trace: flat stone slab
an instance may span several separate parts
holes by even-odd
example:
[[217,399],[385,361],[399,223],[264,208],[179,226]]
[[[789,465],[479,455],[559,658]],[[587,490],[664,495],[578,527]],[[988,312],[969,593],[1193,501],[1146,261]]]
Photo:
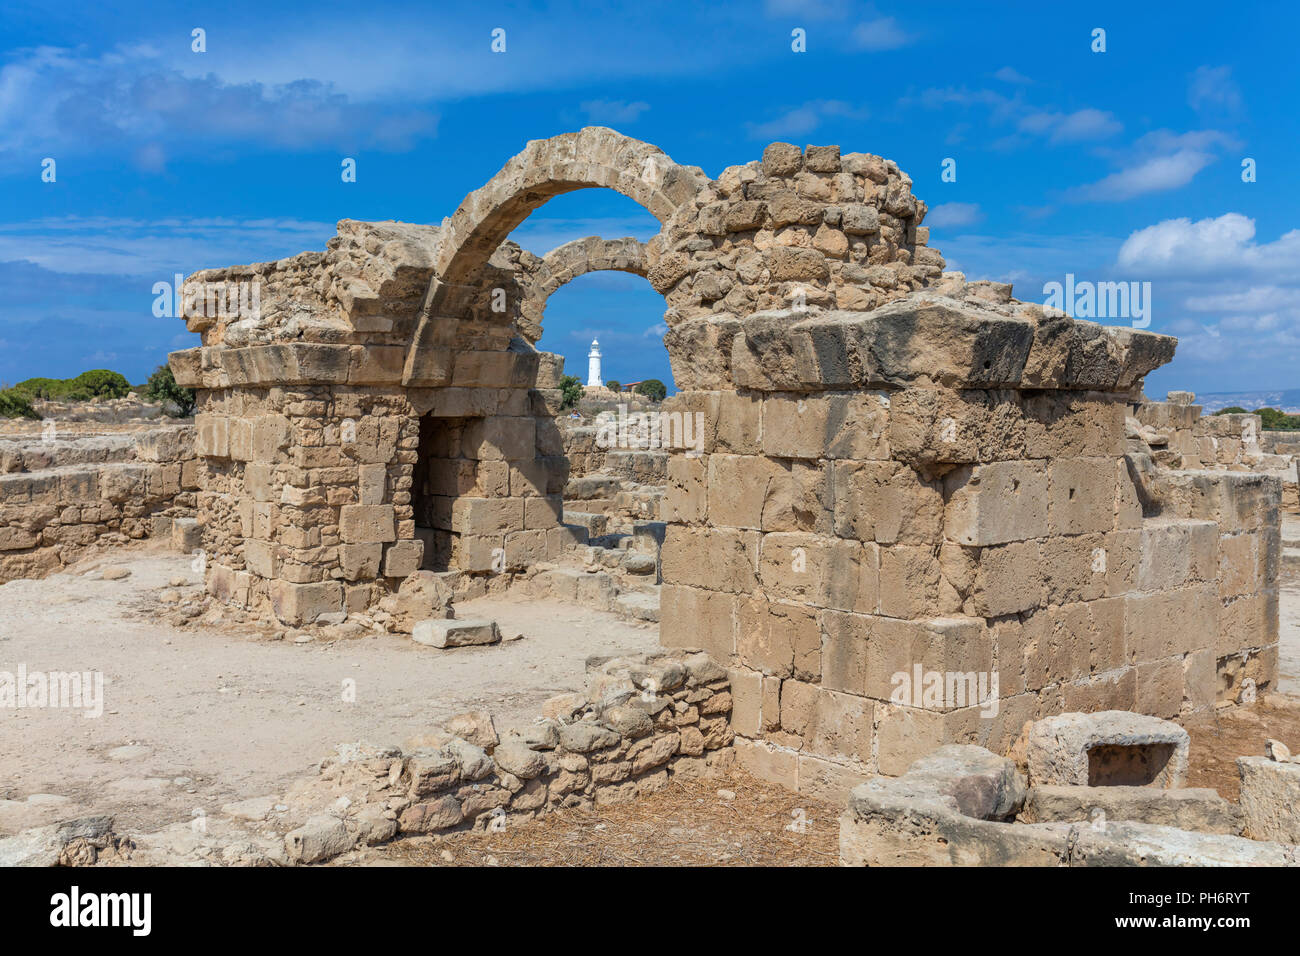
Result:
[[1159,790],[1148,787],[1116,786],[1049,786],[1033,787],[1029,792],[1020,819],[1028,823],[1048,823],[1053,822],[1102,824],[1107,822],[1124,821],[1171,827],[1198,832],[1240,836],[1243,830],[1243,815],[1240,807],[1222,797],[1212,788]]
[[432,647],[445,648],[476,645],[487,645],[499,643],[501,639],[500,631],[495,621],[483,619],[425,619],[416,623],[413,630],[413,638],[415,642]]
[[1034,786],[1141,786],[1165,789],[1181,787],[1186,778],[1190,738],[1183,728],[1173,722],[1141,714],[1113,710],[1093,713],[1067,713],[1035,722],[1028,737],[1027,755],[1030,783]]
[[256,822],[265,820],[275,807],[278,801],[277,796],[268,796],[253,798],[223,805],[221,809],[224,814],[237,819]]
[[1300,764],[1276,761],[1264,756],[1238,757],[1237,764],[1241,780],[1240,805],[1245,817],[1246,832],[1255,839],[1300,844]]
[[[1010,762],[978,747],[951,745],[915,762],[901,778],[877,777],[854,788],[840,822],[840,862],[845,865],[974,866],[1297,866],[1300,862],[1297,848],[1276,842],[1260,842],[1229,834],[1196,832],[1163,825],[1092,817],[1086,822],[998,822],[1019,809],[1024,787]],[[1147,798],[1170,798],[1174,792],[1142,789]]]

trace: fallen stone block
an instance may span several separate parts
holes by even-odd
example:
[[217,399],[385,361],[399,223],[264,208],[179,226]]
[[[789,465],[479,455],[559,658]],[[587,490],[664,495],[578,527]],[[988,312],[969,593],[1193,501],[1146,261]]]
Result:
[[1258,840],[1273,840],[1285,843],[1300,844],[1300,764],[1276,761],[1264,756],[1238,757],[1237,764],[1241,782],[1240,805],[1244,814],[1246,833]]
[[1025,823],[1124,821],[1166,826],[1206,833],[1241,836],[1244,824],[1241,808],[1209,788],[1158,790],[1148,787],[1116,786],[1095,787],[1047,785],[1034,787],[1029,792],[1020,819]]
[[413,632],[413,638],[416,643],[439,648],[495,644],[500,642],[501,635],[495,621],[480,619],[457,620],[453,619],[425,619],[416,623]]
[[1295,847],[1230,835],[1193,832],[1166,826],[1103,819],[1086,823],[1008,823],[980,817],[1014,805],[1015,779],[998,761],[1011,762],[975,746],[948,746],[915,763],[901,778],[879,777],[852,789],[847,812],[840,818],[840,857],[842,865],[1008,866],[1292,866],[1300,864]]
[[319,815],[309,818],[304,825],[286,834],[285,843],[287,853],[294,862],[311,863],[326,860],[352,849],[354,843],[343,822],[334,816]]
[[114,820],[111,816],[93,816],[25,830],[11,837],[0,839],[0,867],[35,866],[45,867],[95,862],[97,850],[107,847],[112,838]]
[[1029,778],[1032,785],[1117,786],[1144,786],[1165,789],[1181,787],[1186,777],[1190,737],[1184,729],[1170,721],[1125,711],[1087,713],[1067,713],[1036,722],[1030,730],[1027,746]]
[[443,728],[450,733],[477,747],[489,750],[498,744],[499,737],[491,714],[486,711],[476,710],[467,712],[451,717],[444,723]]
[[624,617],[651,622],[659,622],[660,604],[658,595],[638,592],[628,592],[619,595],[615,600],[614,607],[615,611]]
[[203,527],[196,518],[174,518],[171,525],[171,544],[173,549],[183,554],[190,554],[201,548]]

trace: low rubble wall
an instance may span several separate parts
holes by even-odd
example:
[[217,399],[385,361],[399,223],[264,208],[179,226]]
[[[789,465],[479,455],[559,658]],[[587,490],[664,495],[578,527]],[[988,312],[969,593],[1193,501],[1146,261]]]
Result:
[[[171,537],[177,519],[192,527],[199,481],[199,462],[194,449],[193,425],[164,425],[132,432],[86,438],[0,440],[0,567],[0,582],[42,576],[75,561],[96,542],[115,543],[149,537]],[[198,547],[198,536],[187,527],[182,527],[182,546]]]

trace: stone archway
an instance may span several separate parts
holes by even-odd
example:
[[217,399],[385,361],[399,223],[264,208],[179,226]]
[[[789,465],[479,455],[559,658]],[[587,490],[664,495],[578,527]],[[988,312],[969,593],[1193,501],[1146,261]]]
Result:
[[[483,187],[469,194],[443,226],[434,271],[406,361],[403,380],[406,386],[439,386],[447,383],[447,347],[462,340],[460,333],[467,305],[479,291],[475,278],[508,235],[534,211],[555,196],[583,188],[609,188],[632,199],[665,224],[710,181],[701,169],[677,165],[660,148],[602,127],[589,127],[577,132],[531,142]],[[495,328],[475,329],[473,338],[486,345],[505,346],[514,331],[505,323]]]
[[530,290],[526,294],[520,310],[519,332],[531,342],[536,343],[542,335],[542,323],[548,298],[565,284],[580,276],[597,271],[620,271],[646,277],[650,269],[647,245],[631,237],[608,240],[595,235],[560,245],[546,254],[529,279]]

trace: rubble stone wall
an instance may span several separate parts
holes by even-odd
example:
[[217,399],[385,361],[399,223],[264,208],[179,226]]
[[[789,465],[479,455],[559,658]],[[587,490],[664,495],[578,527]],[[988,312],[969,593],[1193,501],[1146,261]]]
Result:
[[90,546],[104,539],[121,540],[171,536],[174,518],[193,518],[201,466],[194,448],[194,428],[187,425],[161,426],[107,436],[0,440],[0,581],[43,576],[77,560]]
[[298,862],[313,862],[326,856],[316,849],[382,842],[396,835],[485,828],[557,809],[623,803],[663,788],[673,777],[694,778],[722,773],[734,762],[728,718],[731,702],[725,670],[702,654],[677,654],[644,662],[616,659],[594,666],[588,695],[574,693],[552,698],[544,707],[545,717],[520,731],[498,738],[489,719],[468,739],[448,735],[445,743],[403,753],[395,748],[344,747],[321,763],[321,783],[310,782],[290,803],[310,805],[312,795],[326,812],[347,797],[347,816],[314,816],[286,835],[286,850]]
[[[796,785],[869,772],[901,773],[915,757],[951,740],[1004,748],[1030,719],[1064,710],[1131,709],[1163,716],[1207,708],[1244,685],[1225,661],[1253,661],[1254,687],[1271,682],[1278,623],[1266,600],[1276,581],[1274,480],[1240,484],[1209,474],[1184,497],[1164,495],[1159,464],[1127,447],[1126,415],[1147,373],[1173,358],[1173,338],[1084,322],[1013,300],[1010,287],[943,272],[907,178],[889,161],[832,147],[769,145],[760,161],[729,168],[714,180],[612,130],[596,128],[532,143],[438,227],[344,223],[326,254],[241,270],[275,277],[274,313],[231,338],[239,322],[192,320],[205,345],[171,357],[179,381],[200,389],[199,448],[207,467],[214,540],[209,590],[297,623],[368,607],[434,554],[472,573],[525,568],[572,544],[556,503],[568,477],[557,414],[561,363],[534,348],[524,309],[537,260],[504,238],[549,197],[586,185],[612,188],[643,204],[664,226],[644,248],[648,280],[667,300],[665,341],[680,392],[664,408],[703,423],[704,436],[671,435],[660,638],[666,646],[701,648],[732,669],[733,724],[755,769]],[[982,676],[992,690],[974,700],[899,696],[913,671]],[[443,418],[441,439],[428,438],[421,466],[421,417]],[[417,533],[418,502],[444,526]],[[1254,547],[1254,563],[1237,564],[1234,549]],[[1245,596],[1263,596],[1265,609],[1248,615]]]

